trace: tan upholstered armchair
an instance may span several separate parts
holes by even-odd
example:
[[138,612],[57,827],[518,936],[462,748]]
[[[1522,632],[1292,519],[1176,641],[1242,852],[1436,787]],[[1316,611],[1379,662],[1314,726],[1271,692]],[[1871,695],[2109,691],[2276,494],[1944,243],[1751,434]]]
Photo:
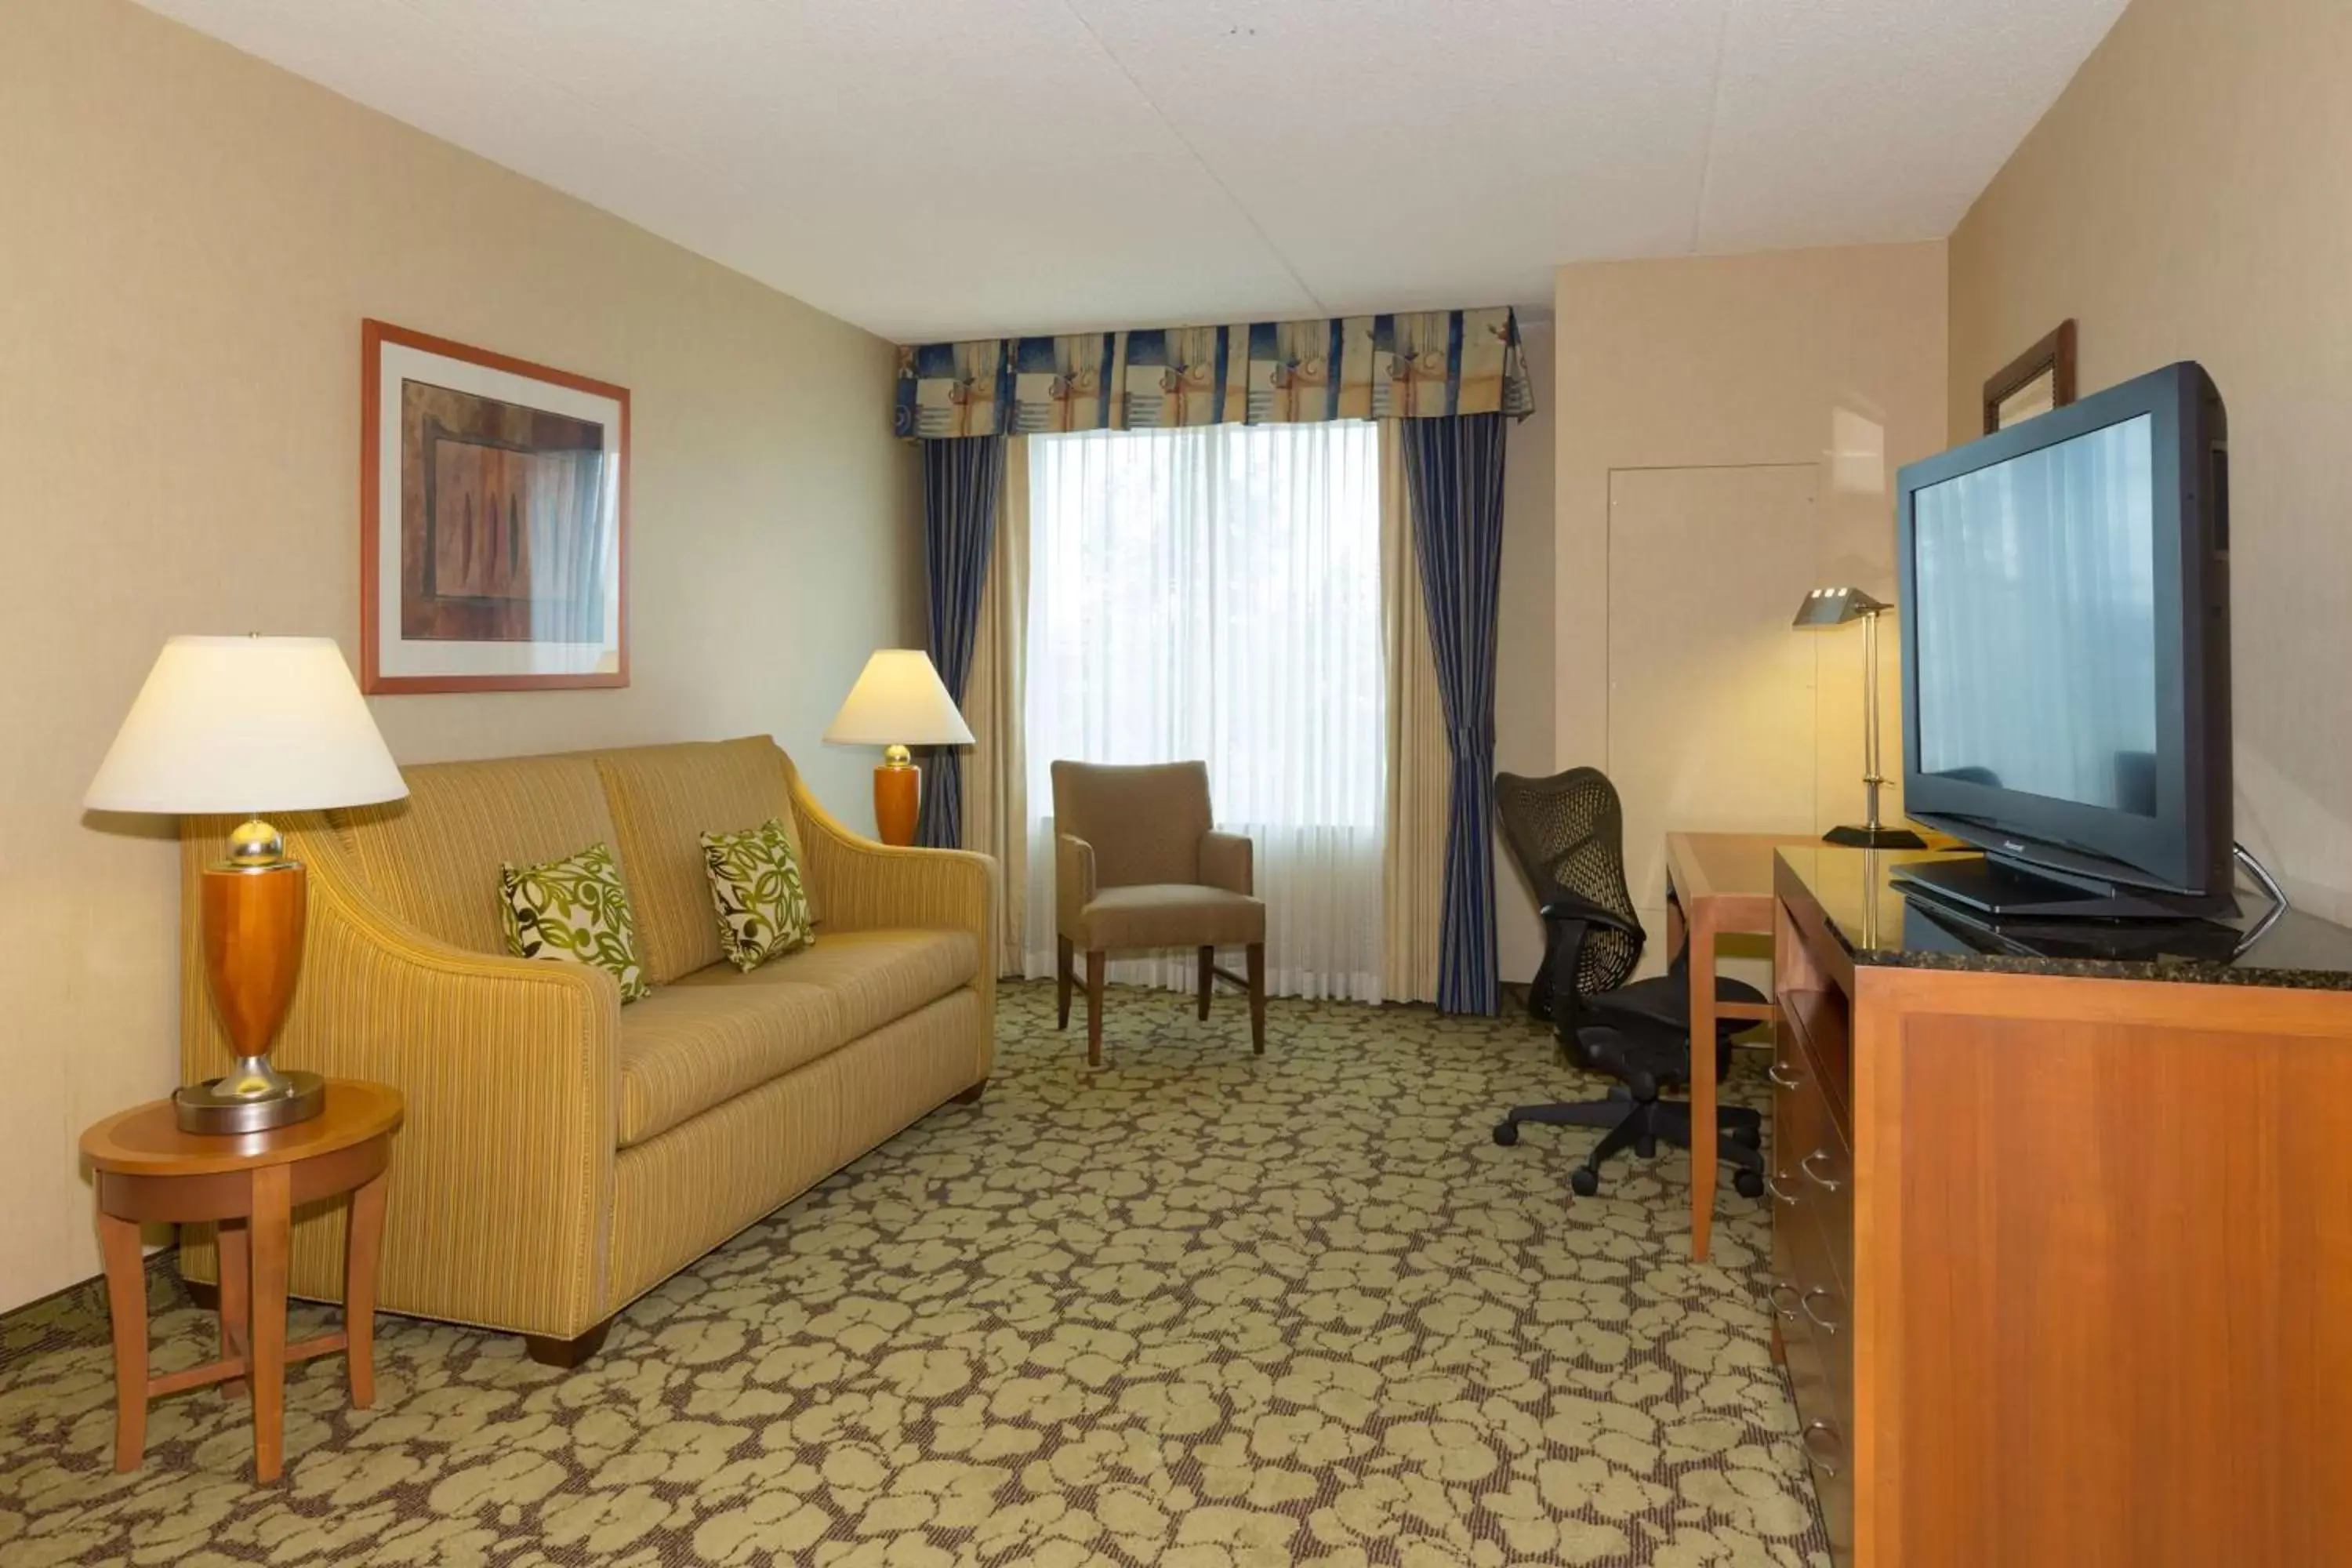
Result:
[[1254,1051],[1264,1054],[1265,909],[1253,892],[1253,846],[1248,837],[1213,831],[1206,765],[1198,762],[1115,767],[1056,760],[1051,771],[1057,838],[1058,1025],[1068,1026],[1076,952],[1087,956],[1088,1063],[1100,1065],[1104,968],[1108,952],[1194,946],[1199,957],[1199,1016],[1207,1018],[1218,947],[1244,945]]

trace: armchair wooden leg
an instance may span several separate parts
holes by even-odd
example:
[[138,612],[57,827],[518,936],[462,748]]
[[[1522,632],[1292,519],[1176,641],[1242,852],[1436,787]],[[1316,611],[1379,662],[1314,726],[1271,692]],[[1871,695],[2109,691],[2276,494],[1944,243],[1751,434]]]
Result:
[[1210,1016],[1215,952],[1214,946],[1203,945],[1198,948],[1198,1017],[1204,1021]]
[[1097,1068],[1101,1063],[1104,984],[1107,955],[1103,950],[1091,950],[1087,955],[1088,1011],[1087,1016],[1088,1065]]
[[1265,1000],[1264,943],[1249,943],[1246,950],[1246,969],[1254,1055],[1263,1055],[1265,1050]]
[[1069,1022],[1074,978],[1074,944],[1068,937],[1057,937],[1057,1029],[1066,1029]]

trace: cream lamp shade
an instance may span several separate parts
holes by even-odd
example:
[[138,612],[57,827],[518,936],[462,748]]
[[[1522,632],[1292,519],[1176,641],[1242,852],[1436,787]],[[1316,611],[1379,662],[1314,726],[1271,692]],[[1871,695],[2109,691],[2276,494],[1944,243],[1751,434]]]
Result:
[[975,738],[945,688],[926,651],[914,649],[885,649],[875,651],[822,740],[830,744],[899,746],[972,744]]
[[355,805],[399,798],[408,792],[334,640],[316,637],[178,636],[167,641],[83,799],[87,809],[114,812],[245,815]]

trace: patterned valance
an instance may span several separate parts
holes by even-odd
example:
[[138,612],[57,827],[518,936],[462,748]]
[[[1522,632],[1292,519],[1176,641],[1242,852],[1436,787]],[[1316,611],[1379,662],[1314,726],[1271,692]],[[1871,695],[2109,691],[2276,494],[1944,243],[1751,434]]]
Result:
[[1488,413],[1525,416],[1534,406],[1513,312],[1505,308],[990,340],[901,347],[895,423],[900,437],[935,439],[1002,433],[1010,435]]

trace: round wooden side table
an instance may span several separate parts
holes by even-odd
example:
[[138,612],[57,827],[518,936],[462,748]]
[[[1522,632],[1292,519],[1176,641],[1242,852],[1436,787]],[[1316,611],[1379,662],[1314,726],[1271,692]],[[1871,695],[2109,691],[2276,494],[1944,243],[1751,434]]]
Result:
[[[222,1382],[232,1397],[250,1382],[257,1477],[263,1483],[278,1479],[283,1462],[283,1384],[289,1363],[344,1352],[352,1405],[364,1409],[373,1403],[373,1318],[391,1136],[402,1123],[404,1104],[397,1089],[357,1080],[330,1079],[322,1113],[312,1120],[257,1133],[208,1136],[180,1131],[170,1100],[152,1101],[100,1121],[83,1134],[80,1152],[95,1172],[100,1236],[110,1310],[118,1412],[114,1468],[132,1471],[142,1461],[148,1403],[164,1394]],[[145,1284],[140,1228],[142,1222],[216,1222],[219,1246],[221,1360],[150,1378]],[[288,1254],[291,1207],[345,1192],[352,1194],[345,1264],[346,1330],[289,1345],[285,1341]]]

